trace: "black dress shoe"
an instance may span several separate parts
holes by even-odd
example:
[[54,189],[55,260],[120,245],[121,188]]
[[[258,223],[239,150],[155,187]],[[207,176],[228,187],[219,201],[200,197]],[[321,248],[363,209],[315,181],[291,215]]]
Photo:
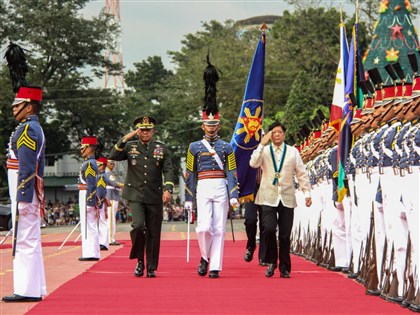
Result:
[[405,299],[405,300],[401,302],[400,306],[404,308],[409,308],[409,307],[413,301],[411,300],[409,300]]
[[331,266],[327,268],[328,270],[336,272],[339,272],[343,270],[343,269],[344,268],[340,267]]
[[42,300],[42,297],[28,297],[14,294],[10,296],[4,296],[2,299],[2,301],[7,302],[38,302]]
[[386,300],[390,302],[395,303],[401,304],[404,300],[404,298],[400,296],[395,296],[397,297],[387,297]]
[[108,245],[115,246],[122,245],[118,242],[113,242]]
[[102,245],[100,245],[100,250],[103,251],[107,251],[108,249],[106,246]]
[[150,270],[152,269],[148,270],[147,271],[147,278],[155,278],[156,276],[155,270]]
[[213,270],[209,272],[209,278],[219,278],[219,271],[217,270]]
[[409,307],[409,311],[410,310],[414,312],[420,313],[420,305],[413,303],[411,303]]
[[205,276],[207,273],[208,266],[208,262],[203,258],[201,258],[199,267],[198,268],[198,274],[201,276]]
[[281,271],[280,276],[282,278],[290,278],[290,273],[287,271]]
[[376,296],[380,296],[381,292],[379,289],[367,289],[365,292],[366,295]]
[[144,262],[142,261],[138,261],[138,262],[135,269],[134,274],[137,277],[142,277],[144,274]]
[[349,273],[348,273],[347,277],[351,279],[358,279],[356,278],[360,275],[356,272],[356,273],[351,272]]
[[77,260],[82,261],[99,261],[99,258],[93,257],[81,257]]
[[268,277],[272,277],[274,274],[274,270],[275,270],[277,266],[274,264],[269,264],[268,267],[265,272],[265,276]]
[[244,256],[244,260],[247,262],[251,262],[253,259],[253,254],[255,249],[253,249],[249,247],[249,249],[248,247]]

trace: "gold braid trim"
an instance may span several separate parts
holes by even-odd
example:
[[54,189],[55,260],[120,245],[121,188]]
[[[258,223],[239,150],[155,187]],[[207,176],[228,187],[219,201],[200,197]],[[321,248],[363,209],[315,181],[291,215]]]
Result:
[[25,184],[36,176],[36,173],[33,173],[33,174],[24,180],[18,185],[17,190],[21,189]]
[[93,192],[92,190],[92,193],[87,196],[87,200],[91,200],[93,197],[94,194],[95,196],[96,192],[96,188]]
[[228,155],[228,171],[231,171],[237,168],[236,165],[236,161],[234,153],[233,152]]
[[124,150],[120,148],[116,145],[114,146],[115,150],[120,152]]
[[192,153],[191,153],[189,149],[187,155],[186,167],[189,171],[193,172],[194,168],[194,157]]
[[191,197],[192,195],[193,197],[193,194],[190,189],[186,186],[185,185],[185,189]]

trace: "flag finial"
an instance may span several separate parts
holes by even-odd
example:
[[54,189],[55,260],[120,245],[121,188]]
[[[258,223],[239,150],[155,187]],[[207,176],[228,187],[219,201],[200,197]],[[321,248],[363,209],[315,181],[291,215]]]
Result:
[[260,28],[263,33],[265,33],[268,28],[266,24],[264,22]]

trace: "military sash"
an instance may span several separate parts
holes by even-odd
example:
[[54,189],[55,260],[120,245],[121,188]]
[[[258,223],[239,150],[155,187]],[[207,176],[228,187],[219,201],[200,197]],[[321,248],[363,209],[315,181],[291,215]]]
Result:
[[214,149],[214,148],[211,147],[209,143],[206,139],[203,139],[202,142],[203,144],[208,150],[211,154],[213,158],[214,158],[221,170],[223,170],[224,169],[223,164],[220,158]]

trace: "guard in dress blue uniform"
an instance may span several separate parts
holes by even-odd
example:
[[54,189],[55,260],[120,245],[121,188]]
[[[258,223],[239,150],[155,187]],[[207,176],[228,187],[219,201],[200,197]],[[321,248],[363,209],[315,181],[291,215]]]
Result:
[[10,296],[4,296],[2,300],[6,302],[34,302],[39,301],[47,294],[41,242],[40,223],[40,215],[44,210],[44,200],[43,181],[45,150],[45,137],[37,115],[41,106],[42,88],[33,86],[20,86],[12,105],[14,118],[20,122],[11,137],[10,152],[17,161],[18,169],[17,186],[9,188],[14,191],[13,196],[17,199],[14,203],[15,219],[14,228],[14,250],[13,271],[14,294]]
[[98,210],[97,187],[97,179],[98,169],[94,154],[97,143],[97,138],[94,136],[87,136],[82,138],[81,143],[81,155],[84,159],[80,170],[79,181],[79,201],[80,217],[82,237],[82,257],[79,258],[80,261],[96,261],[100,259],[100,254],[98,225]]
[[202,128],[205,134],[203,139],[190,144],[187,155],[186,170],[186,196],[185,209],[192,209],[192,201],[196,201],[197,209],[197,223],[196,232],[201,254],[200,264],[198,268],[198,273],[201,277],[206,275],[209,267],[210,271],[209,278],[218,278],[222,268],[223,258],[224,238],[229,205],[235,208],[238,206],[238,183],[236,169],[236,161],[232,146],[227,142],[221,140],[218,134],[220,127],[220,117],[216,104],[216,83],[218,79],[217,70],[208,62],[208,66],[205,72],[204,79],[206,83],[205,89],[206,93],[203,113]]
[[107,163],[107,157],[99,157],[96,161],[98,166],[97,185],[97,192],[99,215],[98,222],[99,234],[99,238],[100,250],[108,250],[109,244],[109,226],[107,218],[108,203],[107,194],[107,190],[106,188],[108,184],[105,170]]
[[116,241],[115,237],[116,231],[116,214],[118,210],[118,207],[120,199],[120,192],[124,185],[124,184],[118,181],[113,171],[115,165],[115,161],[108,159],[107,163],[107,167],[105,173],[105,178],[107,185],[106,190],[107,188],[107,198],[109,201],[108,210],[108,214],[109,236],[109,241],[110,241],[109,245],[116,246],[121,244]]

